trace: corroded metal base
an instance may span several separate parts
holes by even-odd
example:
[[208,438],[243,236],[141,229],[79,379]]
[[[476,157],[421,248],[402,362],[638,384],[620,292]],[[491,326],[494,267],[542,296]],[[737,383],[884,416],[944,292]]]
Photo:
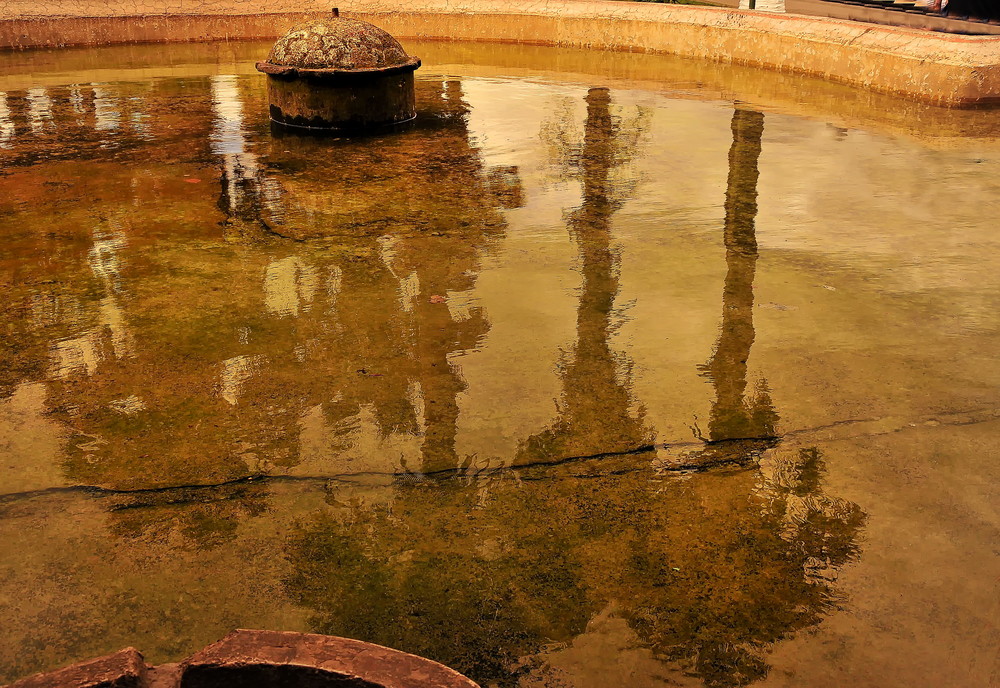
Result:
[[388,73],[371,73],[347,77],[342,74],[337,78],[319,78],[309,75],[268,75],[271,120],[280,125],[311,130],[331,130],[343,132],[361,132],[408,122],[416,118],[413,67],[406,71],[394,70]]
[[353,126],[311,126],[291,123],[277,119],[271,114],[270,121],[278,128],[274,131],[285,130],[297,131],[305,133],[328,134],[341,134],[376,133],[400,127],[416,120],[417,115],[415,113],[408,119],[380,124],[367,124],[361,127]]

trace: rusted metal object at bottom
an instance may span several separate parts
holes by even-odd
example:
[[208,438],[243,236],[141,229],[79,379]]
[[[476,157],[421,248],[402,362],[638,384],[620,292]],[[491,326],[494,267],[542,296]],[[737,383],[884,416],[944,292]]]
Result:
[[26,678],[11,684],[7,688],[340,688],[347,686],[358,688],[479,688],[477,684],[459,673],[431,660],[381,646],[344,638],[304,633],[252,630],[237,630],[178,664],[147,668],[138,650],[127,648],[111,655],[80,663],[55,671]]

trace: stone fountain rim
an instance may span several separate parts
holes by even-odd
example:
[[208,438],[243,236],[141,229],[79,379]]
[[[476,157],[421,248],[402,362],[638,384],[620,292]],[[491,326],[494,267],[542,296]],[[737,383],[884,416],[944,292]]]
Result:
[[388,647],[353,639],[300,632],[236,629],[220,640],[200,650],[180,663],[150,666],[135,648],[129,647],[114,653],[51,671],[26,677],[9,684],[5,688],[62,688],[90,686],[131,686],[135,688],[197,688],[225,686],[230,683],[245,685],[262,671],[269,672],[284,686],[295,686],[303,672],[323,685],[364,685],[373,688],[480,688],[479,684],[451,668],[432,660]]

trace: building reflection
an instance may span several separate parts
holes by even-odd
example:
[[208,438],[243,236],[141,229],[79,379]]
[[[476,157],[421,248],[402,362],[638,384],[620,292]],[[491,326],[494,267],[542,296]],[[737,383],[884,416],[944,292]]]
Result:
[[[220,251],[218,241],[193,264],[190,252],[206,235],[185,237],[186,245],[162,241],[155,254],[143,254],[143,236],[133,228],[169,211],[172,193],[199,222],[206,209],[185,198],[204,187],[204,171],[174,181],[147,169],[109,171],[98,208],[80,218],[79,238],[90,247],[67,257],[61,268],[65,284],[74,286],[72,315],[61,311],[53,287],[24,284],[26,299],[48,299],[61,333],[41,332],[22,317],[11,318],[27,328],[7,343],[18,358],[46,358],[29,375],[45,378],[51,416],[71,430],[62,466],[68,481],[117,491],[109,503],[116,532],[160,539],[178,533],[199,546],[217,546],[231,537],[239,521],[265,510],[269,488],[246,478],[297,469],[316,474],[368,472],[430,475],[457,471],[458,396],[466,388],[456,356],[480,346],[490,322],[470,296],[482,261],[504,234],[503,210],[522,202],[516,167],[486,168],[468,133],[468,107],[459,81],[419,82],[422,120],[375,147],[368,141],[285,137],[251,143],[244,101],[248,86],[232,76],[217,76],[187,85],[190,117],[208,124],[188,146],[188,154],[210,158],[219,170],[218,206],[229,248]],[[132,121],[123,96],[93,88],[82,104],[90,131],[120,128]],[[57,127],[77,125],[76,113],[38,95],[32,115],[46,128],[49,109]],[[137,188],[138,175],[151,175],[161,191],[156,206],[142,205]],[[179,127],[190,130],[198,125],[183,119]],[[171,219],[184,227],[185,214]],[[24,378],[9,380],[11,391]]]
[[96,157],[97,151],[113,149],[133,150],[152,140],[152,124],[160,115],[153,110],[156,99],[150,98],[149,85],[136,83],[88,83],[45,87],[35,87],[20,91],[0,92],[0,154],[5,160],[5,166],[22,166],[57,159],[78,159],[81,154]]
[[238,233],[260,229],[261,215],[265,208],[274,213],[280,213],[280,193],[274,180],[268,178],[257,154],[250,151],[247,140],[243,97],[239,90],[239,81],[235,75],[216,75],[211,78],[212,102],[214,118],[214,126],[211,138],[212,153],[221,161],[221,167],[219,208],[226,216],[225,227]]
[[[252,205],[260,209],[257,218],[273,236],[318,242],[335,241],[354,255],[337,268],[340,322],[350,324],[352,338],[363,339],[366,351],[391,350],[388,360],[357,359],[360,396],[341,390],[336,401],[324,404],[326,425],[337,428],[369,407],[382,434],[397,433],[419,438],[418,456],[405,455],[401,468],[412,476],[454,471],[459,463],[455,445],[458,419],[458,397],[466,386],[454,357],[477,347],[490,328],[484,310],[468,302],[483,258],[503,235],[504,221],[500,210],[520,205],[520,183],[516,168],[485,169],[477,149],[469,142],[468,109],[459,80],[416,82],[421,114],[412,129],[378,139],[378,146],[366,139],[341,141],[277,132],[268,159],[277,172],[267,176],[281,202]],[[368,300],[357,297],[381,284]],[[382,318],[372,318],[373,312],[383,312]]]
[[6,148],[14,136],[15,130],[15,126],[11,116],[11,112],[7,102],[8,98],[6,93],[0,91],[0,148]]

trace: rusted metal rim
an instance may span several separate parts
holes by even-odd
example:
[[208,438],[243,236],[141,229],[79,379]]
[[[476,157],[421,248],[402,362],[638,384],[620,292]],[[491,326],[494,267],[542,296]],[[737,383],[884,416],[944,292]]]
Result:
[[377,76],[384,76],[415,71],[421,66],[421,59],[412,56],[406,63],[379,68],[346,69],[340,68],[305,68],[283,65],[276,65],[266,61],[257,62],[255,66],[257,70],[277,79],[292,80],[299,78],[317,81],[347,81],[360,80]]

